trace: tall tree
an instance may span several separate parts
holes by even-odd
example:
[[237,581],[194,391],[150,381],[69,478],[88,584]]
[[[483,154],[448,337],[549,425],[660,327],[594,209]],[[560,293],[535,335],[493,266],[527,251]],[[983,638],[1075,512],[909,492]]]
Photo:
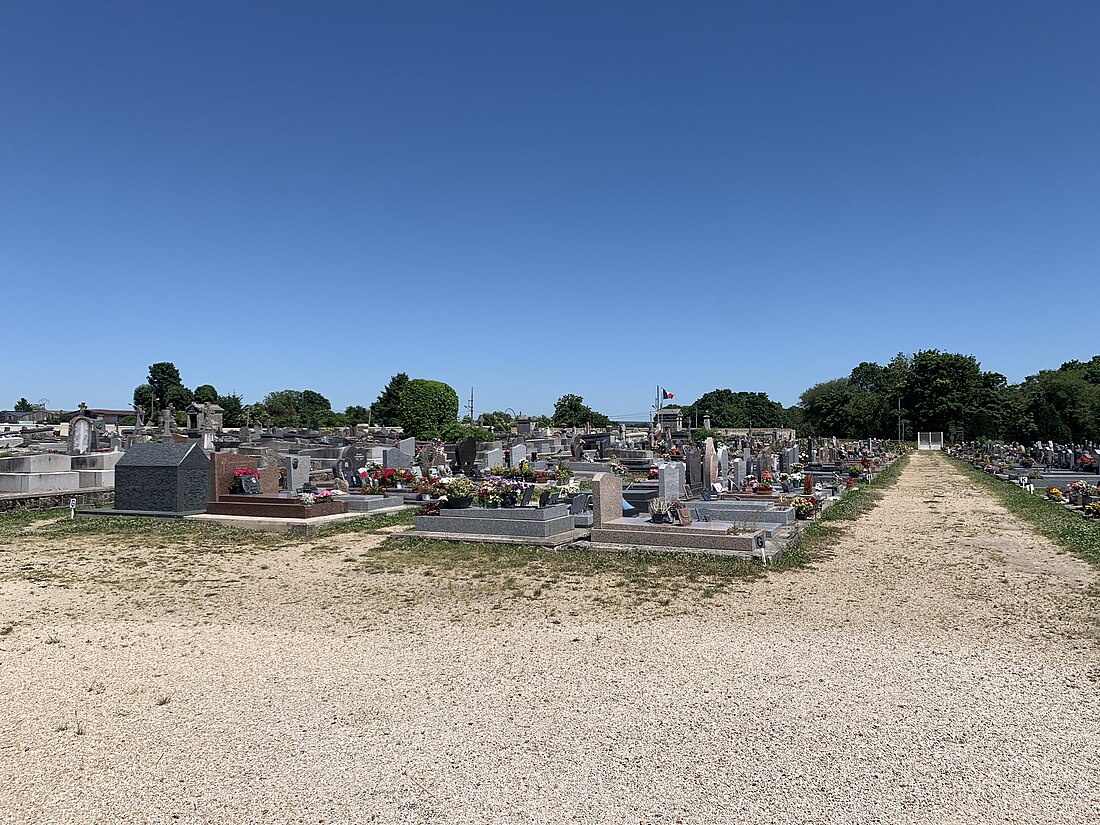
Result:
[[30,412],[34,410],[34,406],[25,397],[21,397],[16,403],[13,408],[13,411],[18,412]]
[[[182,397],[178,390],[183,388],[179,371],[172,362],[157,362],[149,366],[147,382],[153,389],[156,401],[162,408],[171,400],[173,395],[178,398]],[[190,397],[186,403],[190,404]]]
[[572,394],[566,394],[558,399],[555,405],[552,421],[554,426],[578,428],[590,424],[594,427],[605,427],[610,424],[610,420],[607,416],[595,411],[583,403],[583,397]]
[[442,382],[424,379],[412,379],[407,382],[401,392],[400,401],[400,424],[406,436],[421,438],[437,438],[448,428],[458,423],[459,402],[457,394],[453,388]]
[[218,398],[217,390],[210,384],[197,386],[193,392],[193,398],[195,402],[202,403],[209,402],[216,403]]
[[237,394],[229,394],[216,397],[215,401],[223,410],[223,425],[229,427],[237,427],[244,426],[245,422],[245,418],[243,404],[243,398]]
[[401,414],[401,405],[400,400],[402,391],[410,380],[407,374],[402,372],[392,376],[388,384],[370,408],[371,416],[371,423],[389,426],[400,426]]

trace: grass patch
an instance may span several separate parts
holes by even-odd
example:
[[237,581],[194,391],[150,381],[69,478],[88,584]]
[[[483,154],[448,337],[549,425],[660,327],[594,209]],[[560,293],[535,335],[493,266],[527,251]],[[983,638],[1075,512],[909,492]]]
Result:
[[607,593],[666,604],[683,590],[709,598],[724,591],[731,580],[749,581],[767,574],[759,563],[734,558],[657,552],[608,553],[567,547],[551,548],[517,545],[448,542],[429,539],[395,537],[358,559],[357,570],[367,573],[400,573],[418,569],[424,576],[443,576],[485,586],[507,595],[532,599],[544,597],[549,590],[564,590],[594,577],[607,577]]
[[1043,496],[1031,494],[1022,488],[997,478],[962,461],[951,460],[950,463],[979,488],[988,492],[1012,513],[1045,537],[1082,559],[1096,566],[1100,566],[1100,520],[1087,519],[1078,513],[1067,510],[1064,506],[1047,500]]
[[895,484],[909,462],[911,456],[907,454],[902,456],[889,467],[875,475],[871,482],[859,485],[845,494],[840,500],[832,505],[816,520],[809,523],[787,549],[772,568],[778,570],[797,568],[827,557],[830,551],[845,533],[847,526],[844,522],[851,522],[872,511],[884,495],[884,491]]

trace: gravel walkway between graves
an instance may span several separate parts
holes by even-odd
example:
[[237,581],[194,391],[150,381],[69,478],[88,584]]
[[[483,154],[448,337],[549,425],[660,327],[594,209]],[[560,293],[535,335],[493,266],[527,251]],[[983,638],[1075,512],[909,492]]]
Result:
[[109,542],[53,547],[33,534],[0,548],[0,818],[6,823],[667,823],[1083,823],[1100,821],[1100,651],[1097,634],[1098,572],[1032,533],[937,454],[917,454],[877,508],[850,529],[832,557],[816,567],[738,582],[710,598],[691,588],[659,601],[628,600],[608,577],[564,577],[544,587],[486,585],[486,576],[431,569],[383,570],[365,563],[382,537],[345,536],[312,545],[216,555],[199,548],[175,567],[162,548],[129,555]]

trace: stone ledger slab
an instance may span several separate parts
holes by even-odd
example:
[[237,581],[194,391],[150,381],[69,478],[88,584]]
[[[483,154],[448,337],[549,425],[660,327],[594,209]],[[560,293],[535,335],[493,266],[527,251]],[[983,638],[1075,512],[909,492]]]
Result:
[[0,493],[30,493],[77,489],[80,485],[80,476],[78,472],[70,471],[66,472],[8,472],[0,473]]
[[481,535],[545,538],[573,532],[573,518],[569,513],[568,505],[560,504],[545,508],[470,508],[458,510],[442,510],[439,515],[416,516],[416,530],[433,533],[454,533],[474,536]]

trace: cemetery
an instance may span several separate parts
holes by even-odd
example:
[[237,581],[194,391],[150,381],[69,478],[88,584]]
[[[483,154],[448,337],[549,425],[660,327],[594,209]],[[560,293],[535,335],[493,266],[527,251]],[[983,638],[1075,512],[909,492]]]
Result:
[[815,518],[857,482],[897,457],[884,441],[841,442],[836,439],[802,439],[790,428],[710,430],[717,435],[696,440],[676,407],[664,409],[650,426],[549,427],[525,418],[493,441],[466,436],[454,441],[405,437],[400,427],[278,427],[271,424],[226,427],[224,407],[208,401],[191,403],[180,416],[168,405],[149,426],[140,411],[130,426],[117,414],[108,421],[84,407],[60,429],[34,425],[7,436],[9,457],[0,459],[0,488],[9,507],[35,507],[35,500],[57,504],[81,490],[99,493],[99,498],[78,498],[78,516],[135,515],[194,519],[259,530],[309,532],[346,519],[420,509],[408,537],[464,542],[593,547],[615,546],[740,555],[771,562],[798,533],[800,522]]

